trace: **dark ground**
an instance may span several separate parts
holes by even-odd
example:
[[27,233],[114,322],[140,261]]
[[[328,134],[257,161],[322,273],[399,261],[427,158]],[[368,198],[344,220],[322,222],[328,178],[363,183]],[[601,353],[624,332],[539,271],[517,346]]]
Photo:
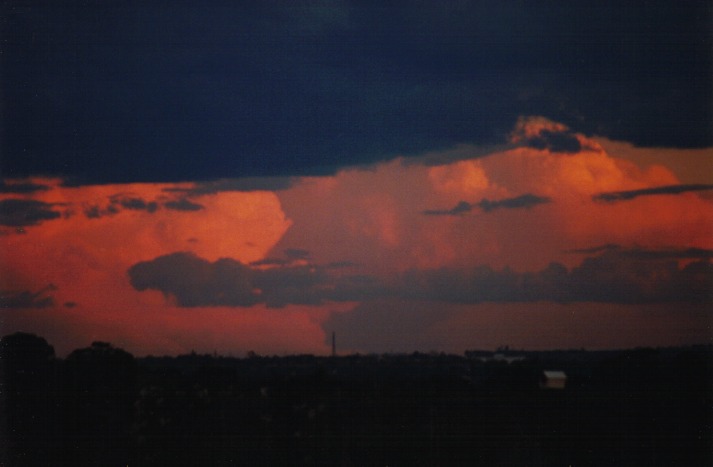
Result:
[[[570,351],[516,353],[526,359],[511,363],[479,359],[487,353],[472,352],[467,357],[439,354],[326,357],[311,356],[230,358],[200,355],[138,359],[103,342],[75,351],[63,360],[55,358],[53,348],[37,335],[13,334],[0,341],[3,428],[0,458],[6,466],[211,466],[238,465],[413,466],[707,466],[713,464],[713,346],[600,352]],[[566,370],[568,378],[565,390],[540,389],[538,383],[542,369]]]

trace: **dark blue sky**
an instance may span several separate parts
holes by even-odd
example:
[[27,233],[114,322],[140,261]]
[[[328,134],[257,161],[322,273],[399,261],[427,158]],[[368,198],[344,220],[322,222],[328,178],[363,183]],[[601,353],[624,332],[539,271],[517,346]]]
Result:
[[543,115],[583,132],[628,141],[641,146],[701,147],[713,145],[713,7],[710,2],[458,2],[228,2],[8,1],[3,3],[2,50],[1,176],[15,178],[41,174],[67,177],[70,183],[205,180],[227,177],[331,173],[339,167],[468,143],[502,143],[519,115]]

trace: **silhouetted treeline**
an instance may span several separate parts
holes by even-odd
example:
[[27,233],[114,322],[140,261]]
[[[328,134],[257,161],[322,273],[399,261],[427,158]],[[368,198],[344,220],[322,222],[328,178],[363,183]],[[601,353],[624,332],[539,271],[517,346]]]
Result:
[[[472,351],[463,356],[440,354],[313,356],[227,358],[211,355],[137,358],[107,343],[96,342],[59,360],[44,338],[17,332],[0,340],[0,376],[2,400],[2,466],[63,466],[381,465],[676,466],[713,465],[713,346],[595,352],[579,351],[523,352],[504,350],[497,353]],[[568,381],[565,390],[541,390],[542,371],[547,369],[565,371]]]
[[27,333],[15,333],[0,340],[0,381],[2,385],[2,412],[6,417],[2,429],[2,465],[14,466],[57,465],[84,465],[105,466],[135,464],[136,459],[132,432],[134,405],[136,398],[138,366],[132,355],[107,343],[94,342],[90,347],[76,350],[63,360],[55,358],[54,349],[42,338]]

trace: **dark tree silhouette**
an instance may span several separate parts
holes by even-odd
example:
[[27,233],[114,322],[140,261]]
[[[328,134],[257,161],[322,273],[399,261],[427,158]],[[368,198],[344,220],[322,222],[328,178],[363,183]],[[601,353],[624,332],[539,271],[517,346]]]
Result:
[[89,347],[73,351],[67,358],[64,366],[66,439],[65,452],[72,465],[84,465],[121,466],[133,464],[132,454],[131,427],[133,412],[133,403],[136,397],[136,381],[137,367],[134,356],[105,342],[95,342]]
[[1,416],[0,444],[2,451],[0,459],[2,465],[16,466],[33,465],[52,465],[52,460],[58,449],[59,436],[56,416],[57,411],[56,386],[56,365],[54,348],[44,339],[32,334],[19,332],[3,337],[0,341],[0,412]]

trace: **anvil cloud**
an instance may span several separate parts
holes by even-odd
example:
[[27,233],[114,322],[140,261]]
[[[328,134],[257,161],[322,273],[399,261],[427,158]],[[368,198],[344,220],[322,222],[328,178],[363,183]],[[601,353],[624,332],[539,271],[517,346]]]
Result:
[[[638,191],[687,185],[663,165],[639,166],[609,153],[595,141],[547,118],[519,118],[503,149],[485,154],[477,148],[461,148],[457,158],[432,153],[410,160],[400,157],[372,166],[343,169],[333,176],[295,177],[275,191],[247,191],[241,182],[100,185],[68,187],[56,179],[7,180],[6,185],[45,188],[7,190],[0,201],[4,221],[2,260],[9,272],[2,280],[3,323],[10,329],[30,329],[51,336],[61,350],[77,339],[115,341],[139,353],[173,353],[194,349],[220,349],[225,352],[326,352],[325,335],[335,329],[351,350],[426,350],[424,346],[450,350],[509,342],[538,347],[575,346],[582,327],[597,329],[595,316],[602,312],[609,318],[585,342],[595,347],[706,341],[710,316],[713,245],[709,231],[713,206],[702,190],[670,190],[669,196],[637,196],[624,203],[600,203],[597,194]],[[531,326],[525,307],[539,310],[548,303],[558,311],[549,316],[537,311],[538,319],[567,331],[539,340],[521,335],[522,326]],[[579,142],[575,153],[530,143],[543,131],[550,140],[558,132]],[[650,320],[644,334],[623,328],[614,333],[604,332],[617,327],[614,308],[629,319]],[[371,345],[367,337],[375,324],[391,330],[391,347],[378,330]],[[431,206],[456,206],[440,216],[427,215]],[[581,321],[564,319],[566,309],[579,310]],[[461,328],[468,325],[479,338],[469,343]],[[498,331],[487,339],[476,330],[484,326]],[[401,333],[391,328],[392,319],[403,324]]]
[[535,348],[670,345],[711,342],[711,266],[713,246],[713,53],[712,6],[702,2],[555,2],[542,5],[519,2],[267,2],[206,5],[180,0],[169,8],[153,2],[52,1],[5,2],[0,86],[0,332],[33,331],[54,344],[60,354],[96,340],[107,341],[137,354],[200,351],[279,353],[328,353],[327,336],[336,331],[343,351],[460,350],[506,344]]

